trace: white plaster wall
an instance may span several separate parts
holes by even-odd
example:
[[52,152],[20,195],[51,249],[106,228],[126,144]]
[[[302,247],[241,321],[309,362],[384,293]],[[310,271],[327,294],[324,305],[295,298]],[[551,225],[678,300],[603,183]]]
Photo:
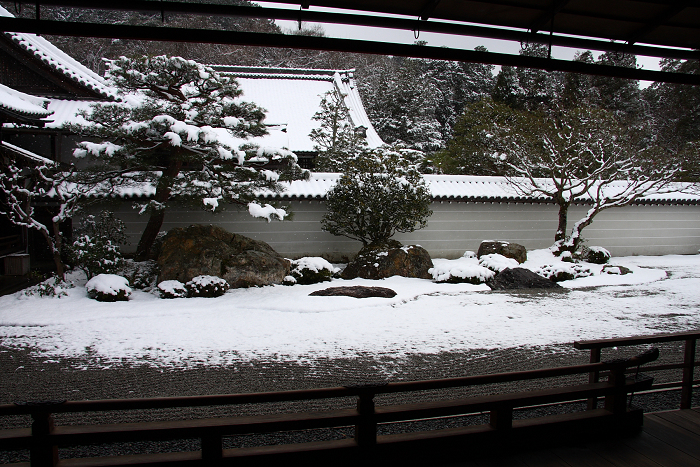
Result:
[[[432,257],[456,258],[468,250],[476,251],[481,241],[486,239],[503,240],[522,244],[528,249],[546,248],[552,244],[557,224],[557,209],[553,204],[529,203],[439,201],[432,204],[433,213],[425,229],[408,234],[399,234],[395,238],[405,244],[419,244],[428,250]],[[290,205],[294,214],[292,220],[270,222],[253,218],[246,212],[234,208],[221,212],[213,213],[189,206],[176,206],[168,209],[162,231],[194,224],[216,224],[228,230],[265,241],[285,257],[322,256],[335,261],[343,261],[357,253],[362,243],[321,231],[320,221],[325,211],[325,204],[322,200],[282,201],[281,206]],[[604,211],[597,216],[592,224],[582,232],[587,244],[605,247],[615,256],[639,255],[696,254],[700,246],[700,205],[635,205]],[[131,202],[117,202],[110,205],[93,205],[90,210],[96,211],[105,207],[111,209],[126,222],[131,244],[123,250],[134,251],[147,221],[147,216],[138,216]],[[587,205],[571,206],[569,214],[570,226],[586,213]]]

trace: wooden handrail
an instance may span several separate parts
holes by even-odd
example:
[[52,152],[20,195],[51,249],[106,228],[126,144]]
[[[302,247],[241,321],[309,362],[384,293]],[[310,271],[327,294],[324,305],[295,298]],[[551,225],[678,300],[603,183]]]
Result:
[[[488,412],[490,420],[479,433],[509,433],[523,424],[513,422],[513,410],[538,404],[570,401],[590,397],[605,397],[605,410],[595,411],[584,418],[587,424],[598,417],[604,426],[619,424],[627,426],[627,395],[632,392],[648,389],[652,380],[633,380],[624,377],[625,372],[630,366],[656,360],[658,352],[621,361],[527,371],[425,381],[290,391],[244,394],[122,400],[78,401],[49,401],[0,406],[0,415],[31,414],[32,429],[0,430],[0,450],[30,449],[31,467],[55,467],[58,463],[58,447],[66,446],[128,441],[186,439],[197,438],[201,440],[201,458],[189,453],[173,457],[173,453],[155,456],[159,459],[177,459],[202,465],[221,462],[226,456],[241,456],[241,451],[224,450],[222,436],[348,426],[355,426],[354,443],[331,443],[344,449],[359,449],[367,455],[369,449],[378,445],[377,427],[379,423],[398,422]],[[53,413],[160,409],[170,407],[200,407],[345,397],[357,397],[357,408],[319,411],[185,420],[83,425],[54,426]],[[379,394],[530,380],[592,372],[609,371],[609,381],[520,392],[458,399],[375,407],[374,396]],[[452,439],[454,432],[446,429],[443,435],[431,434],[425,438],[443,437]],[[313,451],[329,449],[330,443],[324,447],[314,446]],[[568,419],[567,423],[578,420],[576,416]],[[121,465],[118,459],[110,465]]]
[[[523,371],[430,380],[388,383],[384,384],[270,392],[232,394],[226,395],[192,396],[133,399],[115,399],[84,401],[44,401],[40,405],[31,402],[0,405],[0,415],[28,415],[44,408],[54,413],[115,411],[188,407],[199,407],[312,400],[345,397],[355,397],[369,393],[374,395],[404,392],[422,391],[503,383],[541,379],[612,370],[620,367],[620,363],[599,363]],[[627,362],[625,368],[636,364]]]
[[[700,363],[695,361],[696,342],[700,337],[700,331],[686,331],[688,332],[669,333],[621,338],[577,341],[573,344],[576,349],[590,350],[590,362],[593,364],[601,361],[602,349],[614,347],[623,347],[685,341],[683,362],[644,368],[646,372],[676,369],[682,369],[682,380],[678,383],[672,383],[657,384],[654,388],[663,389],[674,387],[681,388],[681,398],[680,409],[691,409],[692,401],[692,394],[694,382],[694,370]],[[594,383],[598,381],[600,376],[600,371],[592,371],[589,375],[589,382]],[[591,397],[588,403],[590,409],[597,407],[597,399]]]

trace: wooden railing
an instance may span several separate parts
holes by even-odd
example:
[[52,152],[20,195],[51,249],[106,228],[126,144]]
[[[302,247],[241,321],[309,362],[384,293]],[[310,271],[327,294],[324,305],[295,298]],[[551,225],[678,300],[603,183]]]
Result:
[[[445,379],[307,390],[243,394],[118,400],[31,402],[0,406],[0,416],[31,415],[31,428],[0,430],[0,450],[29,450],[31,467],[66,465],[159,465],[177,463],[200,465],[217,465],[253,459],[257,462],[304,461],[331,462],[335,465],[360,462],[403,459],[413,460],[424,454],[435,460],[438,454],[463,453],[466,445],[472,454],[490,444],[494,446],[510,445],[518,441],[528,444],[541,440],[551,440],[563,434],[619,432],[641,426],[642,413],[627,406],[627,394],[651,387],[651,379],[638,380],[625,377],[627,368],[656,360],[658,353],[657,349],[624,361]],[[353,397],[357,399],[356,407],[334,410],[170,421],[166,420],[134,423],[55,425],[54,414],[118,411],[151,411],[164,408],[226,406],[340,398]],[[546,389],[407,404],[375,406],[375,395],[435,390],[505,383],[512,383],[592,373],[608,372],[608,381],[556,387],[553,383],[538,385]],[[59,464],[58,447],[151,440],[159,441],[176,439],[200,439],[201,451],[106,457],[94,459],[61,459]],[[224,437],[245,434],[354,426],[354,438],[331,441],[246,448],[224,449]],[[428,431],[378,435],[379,424],[469,415],[488,414],[489,423]],[[573,413],[521,419],[513,416],[515,410],[536,405],[582,400],[590,397],[602,397],[605,401],[604,408]]]
[[[650,390],[661,390],[677,388],[681,388],[681,396],[680,409],[691,409],[693,386],[700,384],[700,380],[694,380],[694,371],[696,366],[700,366],[700,362],[695,362],[696,342],[700,335],[700,331],[662,334],[625,338],[579,341],[574,342],[575,349],[590,350],[590,363],[596,363],[601,361],[602,349],[607,348],[636,346],[674,342],[685,342],[682,362],[645,367],[643,371],[648,372],[675,370],[682,370],[682,379],[678,381],[659,383],[654,384]],[[598,382],[600,374],[597,370],[589,374],[589,383]],[[589,398],[589,410],[597,407],[597,398]]]

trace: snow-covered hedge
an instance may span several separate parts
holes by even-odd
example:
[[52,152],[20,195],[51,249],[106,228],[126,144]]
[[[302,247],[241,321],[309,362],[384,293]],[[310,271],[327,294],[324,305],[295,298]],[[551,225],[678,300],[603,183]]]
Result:
[[99,274],[88,281],[86,286],[88,297],[96,300],[105,302],[128,301],[130,295],[132,290],[129,286],[128,280],[124,277],[112,274]]
[[611,258],[611,254],[607,249],[600,247],[592,246],[586,248],[584,260],[588,262],[596,264],[604,264],[608,262]]
[[182,282],[175,280],[167,280],[159,283],[157,287],[160,293],[160,297],[165,299],[184,298],[188,296],[188,291],[186,286]]
[[292,267],[289,276],[285,277],[284,284],[289,285],[298,284],[307,285],[331,280],[334,274],[339,271],[330,262],[320,257],[304,257],[299,259],[291,261]]
[[494,253],[492,254],[483,255],[479,260],[479,265],[492,271],[496,273],[500,272],[507,268],[516,268],[520,266],[517,260],[510,258],[504,256],[499,254]]
[[567,263],[563,262],[550,265],[545,265],[533,271],[538,274],[555,282],[559,282],[578,278],[591,276],[593,274],[591,270],[579,264]]
[[59,298],[67,296],[67,290],[75,286],[73,284],[62,280],[58,276],[54,276],[36,285],[29,287],[22,292],[22,297],[30,297],[34,296],[43,297],[54,297]]
[[495,276],[495,272],[487,268],[476,263],[473,258],[468,258],[464,257],[456,260],[446,261],[435,266],[428,271],[436,282],[463,283],[481,284],[489,280]]
[[207,297],[211,298],[223,295],[230,287],[227,281],[219,277],[207,275],[201,275],[195,277],[186,284],[187,289],[190,297]]

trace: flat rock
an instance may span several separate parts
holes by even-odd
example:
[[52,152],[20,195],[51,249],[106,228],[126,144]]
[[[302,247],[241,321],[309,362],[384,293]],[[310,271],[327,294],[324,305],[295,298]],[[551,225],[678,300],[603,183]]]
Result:
[[491,281],[486,284],[493,290],[533,289],[564,289],[560,285],[529,270],[524,268],[506,268],[496,275]]
[[309,296],[347,296],[357,298],[367,298],[372,297],[391,298],[396,296],[396,292],[391,289],[382,287],[356,286],[346,286],[342,287],[332,287],[310,293]]

